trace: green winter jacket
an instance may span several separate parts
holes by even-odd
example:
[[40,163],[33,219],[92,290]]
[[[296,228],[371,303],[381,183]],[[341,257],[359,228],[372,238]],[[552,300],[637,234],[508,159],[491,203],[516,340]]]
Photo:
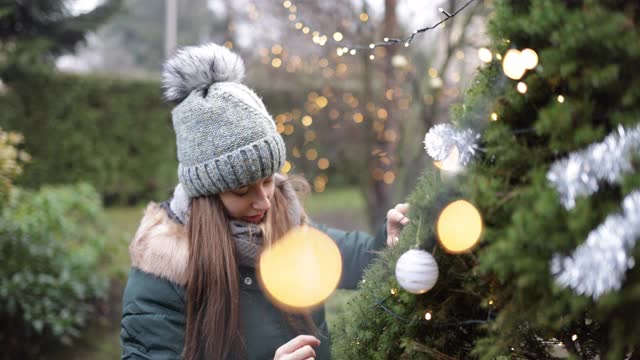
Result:
[[[186,230],[184,226],[172,220],[171,212],[151,202],[130,245],[132,266],[124,293],[121,329],[122,359],[179,359],[184,346],[185,318],[184,306],[185,302],[186,265],[188,257]],[[276,349],[296,336],[289,329],[280,312],[267,298],[260,288],[253,268],[239,267],[241,325],[248,360],[272,360]],[[386,235],[384,226],[375,238],[363,232],[346,232],[321,225],[314,225],[332,238],[340,249],[343,261],[343,272],[338,288],[355,289],[364,269],[373,259],[376,251],[384,246]],[[320,332],[321,345],[316,350],[316,360],[330,359],[330,341],[323,307],[311,314]]]

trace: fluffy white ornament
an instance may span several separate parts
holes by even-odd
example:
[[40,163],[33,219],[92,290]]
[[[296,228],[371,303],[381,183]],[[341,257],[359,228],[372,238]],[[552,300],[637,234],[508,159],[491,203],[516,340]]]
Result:
[[396,264],[396,277],[401,287],[407,291],[416,294],[422,294],[433,288],[437,280],[439,272],[437,264],[433,256],[429,253],[423,250],[414,249],[410,249],[399,258]]

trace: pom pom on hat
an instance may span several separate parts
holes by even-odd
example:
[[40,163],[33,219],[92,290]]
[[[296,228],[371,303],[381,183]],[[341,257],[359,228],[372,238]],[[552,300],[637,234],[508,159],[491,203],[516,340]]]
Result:
[[238,55],[226,48],[213,43],[210,43],[198,46],[188,46],[177,50],[175,54],[164,63],[162,78],[165,100],[179,103],[183,100],[194,90],[207,88],[216,82],[240,82],[246,73],[243,61]]

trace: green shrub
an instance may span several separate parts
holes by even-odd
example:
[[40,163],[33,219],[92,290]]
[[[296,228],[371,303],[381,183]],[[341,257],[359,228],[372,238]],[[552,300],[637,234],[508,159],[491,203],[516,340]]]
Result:
[[0,255],[3,260],[0,264],[0,343],[5,353],[18,358],[34,357],[48,345],[61,343],[69,344],[80,335],[80,330],[94,311],[96,302],[106,296],[108,288],[108,279],[99,269],[105,247],[104,229],[101,204],[98,193],[88,184],[80,184],[75,186],[45,187],[38,192],[15,189],[11,194],[0,215]]
[[0,97],[0,126],[23,133],[25,137],[24,148],[32,155],[32,160],[17,183],[21,186],[36,189],[45,184],[67,184],[82,181],[92,184],[103,197],[106,203],[133,203],[148,199],[162,199],[170,193],[177,181],[177,166],[174,134],[170,119],[171,106],[163,101],[159,82],[126,79],[92,75],[85,76],[57,73],[16,71],[3,77],[8,89],[6,94]]

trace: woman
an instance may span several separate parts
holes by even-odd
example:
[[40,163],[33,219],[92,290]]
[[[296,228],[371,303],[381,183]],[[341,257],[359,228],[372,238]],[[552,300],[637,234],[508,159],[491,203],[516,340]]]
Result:
[[[280,360],[329,359],[329,342],[323,309],[307,314],[289,314],[280,310],[269,301],[256,281],[256,261],[262,249],[271,245],[291,228],[309,222],[297,197],[308,185],[300,179],[289,179],[277,173],[286,160],[284,142],[260,98],[249,88],[239,83],[244,74],[244,66],[239,57],[224,47],[209,44],[183,48],[165,63],[163,78],[166,99],[178,103],[171,113],[177,141],[179,183],[170,202],[149,205],[130,246],[132,267],[124,294],[121,333],[124,359],[273,359]],[[402,225],[406,224],[407,205],[400,205],[389,211],[386,229],[375,238],[360,232],[349,233],[316,225],[337,243],[343,259],[343,273],[339,287],[355,288],[363,270],[374,257],[371,252],[395,241]]]

